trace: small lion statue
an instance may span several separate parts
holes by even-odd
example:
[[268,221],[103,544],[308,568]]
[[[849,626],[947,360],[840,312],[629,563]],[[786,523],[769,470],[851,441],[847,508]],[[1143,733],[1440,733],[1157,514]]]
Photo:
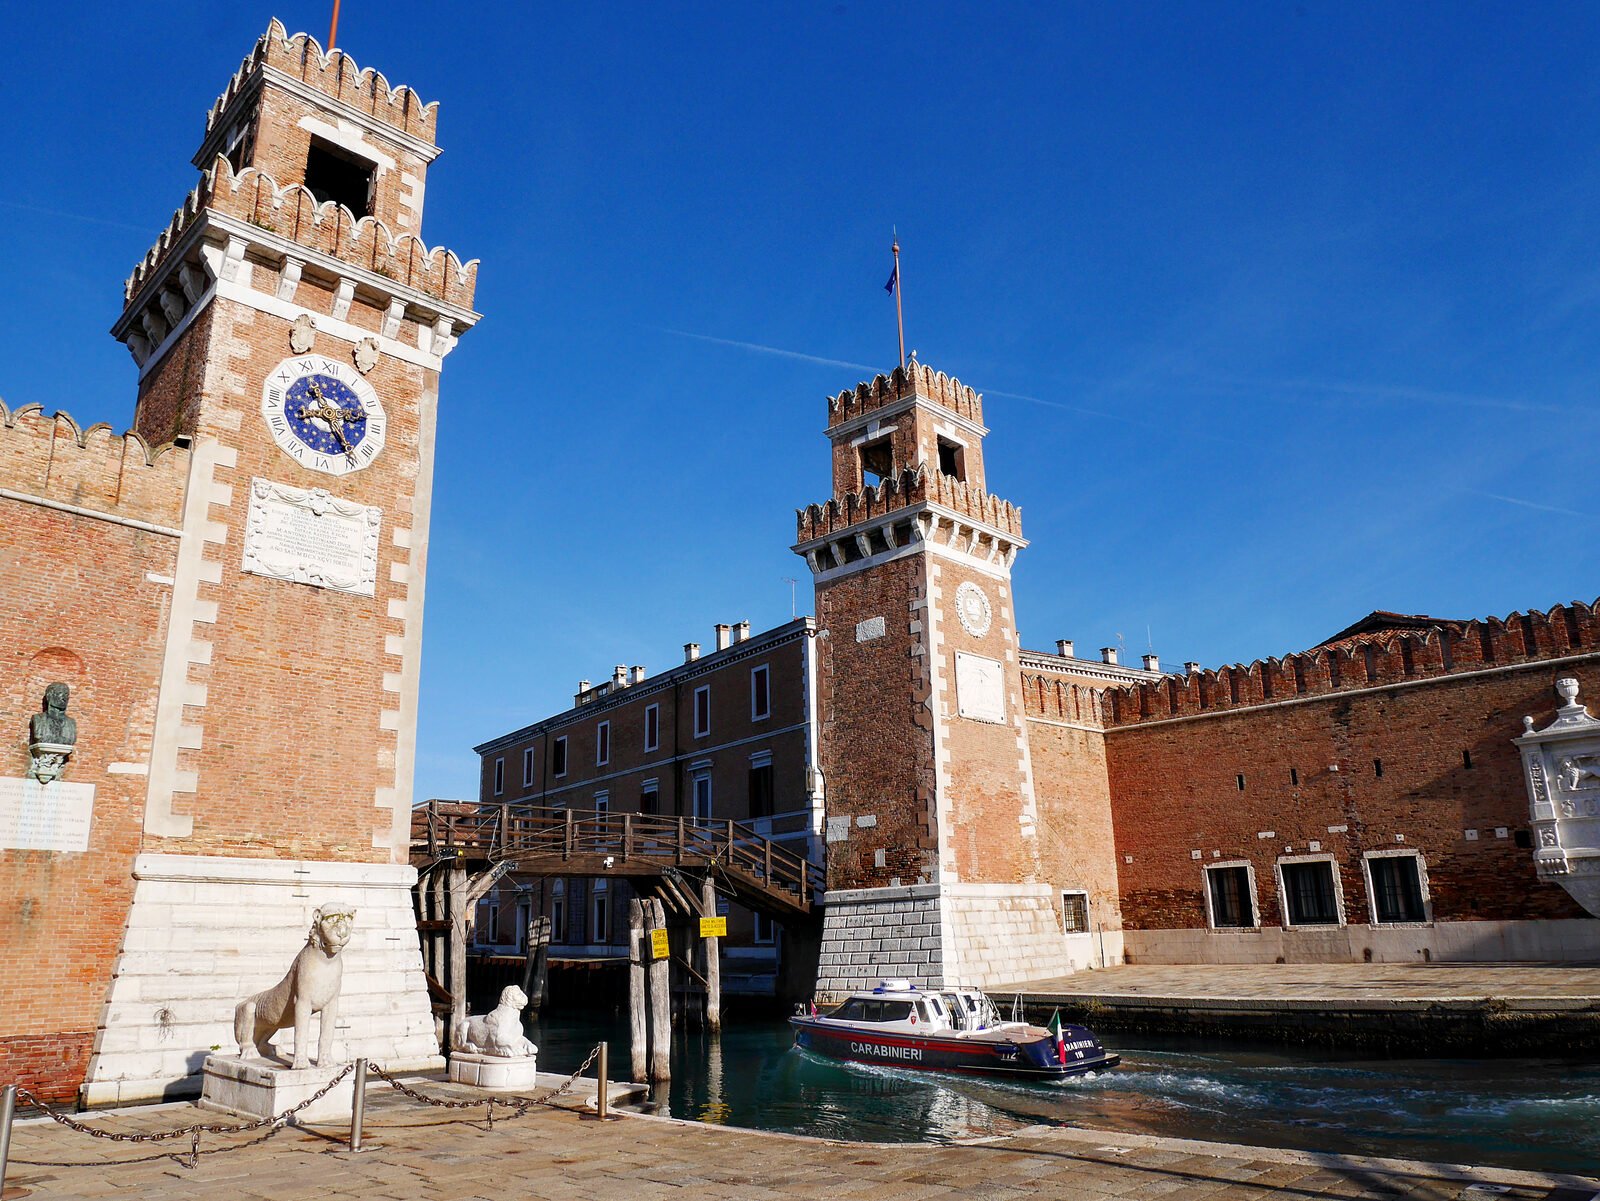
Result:
[[298,953],[286,976],[276,985],[237,1004],[233,1031],[243,1057],[252,1046],[264,1059],[273,1057],[269,1042],[276,1032],[292,1025],[294,1030],[293,1070],[308,1068],[310,1022],[313,1011],[321,1014],[316,1066],[330,1066],[343,966],[340,954],[349,941],[356,910],[326,905],[315,910],[306,944]]
[[523,1034],[522,1011],[530,1001],[517,985],[509,985],[501,991],[498,1007],[488,1014],[473,1016],[468,1019],[464,1050],[471,1053],[497,1057],[516,1058],[535,1055],[538,1048]]

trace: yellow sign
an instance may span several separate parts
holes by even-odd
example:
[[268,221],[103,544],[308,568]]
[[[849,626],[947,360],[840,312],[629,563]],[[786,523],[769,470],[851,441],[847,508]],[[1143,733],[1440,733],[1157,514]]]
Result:
[[652,956],[656,960],[669,958],[668,932],[663,928],[652,928],[649,932]]
[[703,938],[725,937],[727,933],[727,918],[721,916],[709,918],[703,917],[699,919],[699,934]]

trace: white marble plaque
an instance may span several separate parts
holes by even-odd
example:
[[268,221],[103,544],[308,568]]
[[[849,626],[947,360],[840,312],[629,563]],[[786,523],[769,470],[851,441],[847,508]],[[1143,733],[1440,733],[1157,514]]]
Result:
[[856,641],[860,643],[884,637],[886,633],[885,620],[883,616],[876,616],[858,623],[856,627]]
[[257,478],[253,480],[245,535],[242,567],[245,572],[371,597],[375,594],[381,510],[338,498],[321,489],[302,489]]
[[957,651],[955,672],[959,716],[991,723],[1005,723],[1005,689],[1003,664],[992,659]]
[[95,786],[57,780],[45,785],[29,778],[0,777],[0,848],[81,852],[88,849]]

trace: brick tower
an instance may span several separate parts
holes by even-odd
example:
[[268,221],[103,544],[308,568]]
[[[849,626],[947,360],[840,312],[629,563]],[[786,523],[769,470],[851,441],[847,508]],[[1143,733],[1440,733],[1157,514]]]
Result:
[[820,638],[821,758],[826,791],[828,886],[818,992],[832,995],[889,974],[931,984],[1004,980],[1024,959],[1032,972],[1066,966],[1048,885],[1041,882],[1033,785],[1022,698],[1010,572],[1023,540],[1019,510],[985,490],[982,400],[972,389],[913,361],[907,367],[829,399],[828,432],[832,444],[833,498],[799,512],[796,546],[813,571]]
[[[129,279],[114,335],[128,346],[140,373],[133,431],[109,485],[57,498],[63,468],[52,465],[10,491],[82,527],[75,578],[108,606],[139,597],[120,648],[66,622],[48,672],[73,686],[82,744],[65,780],[98,792],[82,855],[59,854],[53,883],[12,885],[51,890],[77,871],[100,933],[79,933],[48,890],[41,909],[73,948],[71,982],[39,981],[19,1011],[46,1014],[21,1031],[81,1037],[52,990],[88,995],[93,1056],[77,1072],[89,1103],[193,1091],[205,1049],[230,1045],[233,1001],[276,980],[304,940],[315,906],[341,902],[357,909],[354,940],[347,950],[338,1051],[400,1066],[439,1063],[410,902],[409,825],[438,387],[443,359],[472,324],[476,266],[419,240],[427,168],[435,156],[436,106],[273,22],[213,106],[196,156],[202,179]],[[152,556],[125,569],[85,539],[130,536]],[[52,458],[97,453],[89,431]],[[24,655],[45,635],[7,629]],[[38,708],[35,684],[9,703]],[[60,416],[47,436],[65,448]],[[169,468],[147,484],[151,459]]]

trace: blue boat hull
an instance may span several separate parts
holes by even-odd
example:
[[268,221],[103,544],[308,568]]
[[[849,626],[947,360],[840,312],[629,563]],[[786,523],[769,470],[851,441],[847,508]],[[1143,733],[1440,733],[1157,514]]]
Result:
[[983,1041],[944,1036],[870,1031],[858,1026],[838,1026],[807,1017],[790,1017],[789,1021],[796,1029],[796,1046],[838,1060],[921,1070],[1032,1079],[1060,1079],[1108,1069],[1120,1063],[1120,1056],[1105,1052],[1087,1029],[1075,1025],[1062,1028],[1068,1050],[1064,1064],[1059,1060],[1055,1040],[1046,1038],[1027,1041]]

